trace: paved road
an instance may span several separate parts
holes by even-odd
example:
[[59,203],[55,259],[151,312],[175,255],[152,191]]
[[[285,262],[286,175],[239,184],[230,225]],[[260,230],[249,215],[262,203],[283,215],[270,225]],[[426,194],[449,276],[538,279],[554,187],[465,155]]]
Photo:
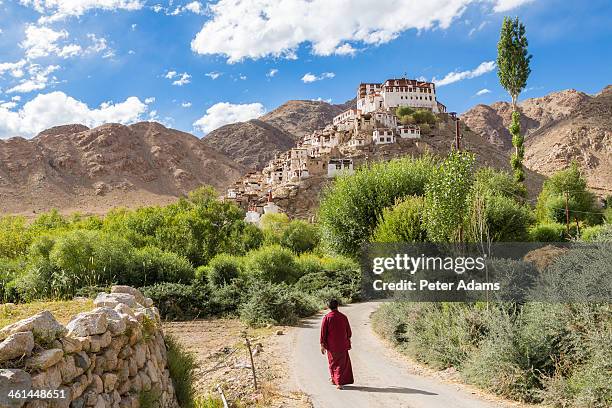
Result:
[[425,408],[498,408],[506,405],[480,399],[456,385],[444,383],[432,378],[416,375],[410,372],[407,363],[392,350],[387,349],[378,337],[371,331],[370,316],[379,304],[372,302],[351,305],[340,310],[349,316],[353,333],[351,357],[355,378],[355,384],[340,391],[329,383],[326,357],[321,354],[319,348],[319,327],[321,315],[305,320],[301,327],[292,332],[293,379],[300,391],[310,395],[315,408],[376,408],[380,407]]

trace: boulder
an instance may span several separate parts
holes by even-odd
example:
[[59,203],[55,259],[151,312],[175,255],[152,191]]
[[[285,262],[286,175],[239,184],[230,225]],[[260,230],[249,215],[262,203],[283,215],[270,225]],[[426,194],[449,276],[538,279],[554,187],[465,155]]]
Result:
[[138,303],[133,295],[126,293],[107,293],[103,292],[99,293],[94,301],[94,305],[97,307],[105,307],[114,308],[120,304],[124,304],[131,308],[138,307]]
[[79,313],[67,326],[69,336],[83,337],[102,334],[106,332],[108,328],[108,323],[107,314],[95,308],[95,311]]
[[76,353],[81,351],[83,346],[82,341],[77,338],[65,337],[59,340],[65,353],[68,354]]
[[110,373],[106,373],[102,375],[103,384],[104,388],[104,392],[109,393],[113,391],[114,390],[117,383],[118,377],[116,374]]
[[64,353],[62,349],[51,349],[47,350],[44,350],[38,354],[35,355],[26,360],[26,366],[32,368],[36,370],[45,370],[53,366],[59,362],[63,359]]
[[30,355],[34,347],[34,337],[32,332],[19,332],[11,335],[0,343],[0,363],[10,360]]
[[62,337],[66,332],[66,328],[59,323],[49,311],[43,311],[29,318],[17,322],[5,327],[0,330],[0,340],[4,340],[12,334],[22,332],[32,332],[35,338],[44,341],[52,342],[56,339]]
[[12,390],[29,391],[32,387],[32,380],[30,375],[26,371],[15,369],[0,369],[0,407],[7,408],[20,408],[25,404],[26,400],[24,399],[9,398],[8,394]]
[[111,287],[111,294],[120,293],[128,294],[133,295],[138,304],[145,306],[145,298],[141,291],[135,288],[129,286],[125,286],[117,285]]

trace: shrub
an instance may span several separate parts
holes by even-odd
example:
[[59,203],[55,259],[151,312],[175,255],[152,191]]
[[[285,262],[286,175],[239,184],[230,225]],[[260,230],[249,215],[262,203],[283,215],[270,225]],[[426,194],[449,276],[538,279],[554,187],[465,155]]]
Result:
[[402,201],[398,202],[395,206],[384,210],[381,218],[373,234],[372,242],[421,242],[425,240],[426,234],[423,223],[424,201],[422,197],[407,197]]
[[206,270],[208,281],[212,287],[216,288],[230,284],[232,281],[240,276],[242,272],[242,264],[240,258],[226,254],[218,254],[209,263]]
[[305,317],[315,313],[318,309],[318,304],[314,298],[306,294],[295,291],[286,284],[275,284],[268,282],[260,282],[258,281],[253,283],[249,290],[246,301],[240,306],[240,318],[246,323],[252,326],[261,326],[266,324],[285,325],[291,325],[297,323],[298,317]]
[[474,182],[474,190],[487,194],[498,195],[517,200],[527,197],[527,191],[523,183],[517,182],[509,173],[488,167],[486,167],[477,171]]
[[0,216],[0,257],[15,258],[25,254],[31,241],[31,234],[27,227],[25,218],[12,216]]
[[612,225],[608,224],[604,224],[606,225],[596,226],[582,229],[581,240],[588,242],[612,242]]
[[431,126],[435,125],[437,122],[437,118],[434,113],[428,110],[416,110],[412,115],[415,120],[417,124],[427,124]]
[[315,272],[302,276],[294,287],[299,291],[313,295],[321,299],[325,292],[323,291],[332,291],[336,294],[339,294],[341,298],[351,301],[355,301],[361,298],[362,283],[361,282],[361,273],[358,268],[353,269],[339,270],[326,270],[319,272]]
[[565,240],[565,226],[561,224],[557,223],[545,223],[541,224],[537,224],[529,229],[529,237],[531,241],[538,242],[560,242]]
[[396,115],[401,118],[402,117],[408,115],[412,115],[415,111],[411,107],[405,106],[401,106],[396,109]]
[[162,317],[168,320],[184,320],[192,318],[203,317],[209,314],[208,305],[208,292],[204,287],[174,283],[158,283],[154,285],[142,288],[144,295],[151,298],[159,310]]
[[212,289],[209,304],[209,313],[212,315],[232,315],[236,312],[247,296],[248,289],[249,287],[247,283],[238,279],[231,284]]
[[264,238],[264,242],[268,245],[275,244],[280,244],[281,238],[285,230],[289,224],[289,219],[287,215],[282,213],[269,213],[263,215],[260,220],[259,224],[263,233]]
[[304,253],[295,259],[295,264],[300,276],[312,273],[320,272],[324,269],[323,260],[319,257],[311,253]]
[[527,240],[529,236],[528,229],[533,220],[531,212],[529,208],[517,202],[514,198],[498,195],[489,195],[485,200],[485,208],[484,213],[487,229],[491,239],[494,241],[505,242],[522,242]]
[[431,157],[424,156],[417,159],[409,158],[397,159],[382,163],[374,163],[360,167],[353,175],[348,175],[337,178],[333,184],[325,189],[322,195],[318,214],[323,242],[332,250],[338,253],[349,256],[357,256],[362,246],[371,236],[384,209],[395,204],[396,200],[412,195],[423,195],[435,163]]
[[188,284],[194,279],[194,269],[186,258],[171,252],[163,251],[156,247],[148,246],[135,251],[129,275],[129,281],[125,282],[123,277],[118,281],[137,287],[144,286],[160,282],[170,282]]
[[167,355],[168,367],[179,406],[183,408],[194,408],[194,403],[195,391],[193,387],[195,371],[197,365],[195,356],[183,348],[177,340],[170,336],[166,335],[165,340],[167,348]]
[[258,280],[263,280],[275,283],[285,282],[292,283],[298,279],[299,275],[299,271],[294,262],[294,254],[288,249],[277,245],[273,245],[260,248],[247,254],[245,259],[247,272],[254,278]]
[[315,225],[299,220],[294,220],[289,223],[282,233],[280,240],[280,244],[285,247],[291,249],[294,253],[299,254],[311,251],[319,245],[320,237],[318,229]]

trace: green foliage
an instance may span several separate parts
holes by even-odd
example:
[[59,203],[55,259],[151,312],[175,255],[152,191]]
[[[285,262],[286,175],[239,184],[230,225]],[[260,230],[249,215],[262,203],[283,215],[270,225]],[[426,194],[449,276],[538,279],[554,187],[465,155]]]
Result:
[[171,252],[163,251],[156,247],[146,247],[135,250],[127,278],[122,276],[118,280],[123,283],[137,287],[149,285],[158,282],[171,282],[188,284],[194,279],[194,269],[186,258]]
[[12,216],[4,216],[0,218],[0,257],[15,258],[25,254],[31,241],[31,234],[27,228],[25,218]]
[[587,242],[612,242],[612,225],[606,223],[605,225],[586,228],[582,230],[581,239]]
[[285,230],[289,224],[289,219],[287,215],[282,213],[269,213],[263,215],[260,220],[260,227],[263,233],[264,238],[264,242],[268,245],[273,244],[279,244],[282,236]]
[[223,401],[219,398],[209,395],[205,396],[200,396],[196,398],[194,408],[224,408]]
[[566,223],[565,205],[566,199],[568,204],[570,222],[574,222],[574,220],[585,221],[592,225],[601,223],[601,217],[596,207],[594,194],[587,190],[587,184],[577,165],[574,161],[568,169],[557,172],[545,181],[536,206],[536,217],[541,222],[557,222]]
[[511,18],[505,17],[503,21],[498,47],[497,66],[500,83],[508,92],[512,96],[513,110],[516,110],[516,102],[519,94],[525,87],[531,71],[529,65],[532,57],[527,51],[528,43],[525,33],[525,28],[518,18],[512,20]]
[[320,235],[317,226],[301,220],[293,220],[287,225],[282,234],[280,240],[280,244],[285,247],[291,249],[294,253],[299,254],[313,250],[320,244]]
[[210,262],[207,267],[207,280],[213,288],[218,288],[230,284],[242,274],[242,261],[237,257],[226,254],[217,254]]
[[440,166],[436,168],[426,188],[425,203],[425,222],[428,238],[434,242],[458,241],[459,236],[459,229],[464,222],[464,218],[468,207],[468,196],[472,183],[472,173],[475,160],[473,154],[454,151],[448,157]]
[[512,114],[512,121],[509,130],[512,136],[512,143],[515,149],[511,157],[511,166],[513,170],[514,178],[517,182],[523,182],[525,177],[523,165],[524,153],[524,137],[520,133],[520,115],[518,111],[514,111]]
[[[533,217],[530,209],[526,206],[517,202],[515,199],[503,195],[479,193],[483,195],[473,197],[472,202],[470,224],[470,228],[468,228],[468,235],[471,242],[479,242],[484,238],[499,242],[521,242],[529,239],[529,227],[533,221]],[[487,236],[481,237],[481,232]]]
[[426,232],[423,225],[424,209],[424,201],[423,197],[414,196],[408,197],[398,203],[393,207],[384,209],[382,216],[372,236],[372,242],[423,242],[426,238]]
[[424,195],[425,186],[429,180],[434,168],[434,160],[430,157],[424,156],[418,159],[412,158],[397,159],[382,163],[373,163],[360,167],[353,175],[340,177],[329,187],[325,189],[319,208],[318,216],[320,225],[323,243],[332,250],[343,255],[354,256],[359,253],[361,247],[371,236],[384,209],[395,204],[396,200],[413,195]]
[[168,369],[174,386],[175,392],[179,406],[183,408],[194,408],[195,391],[193,385],[195,378],[195,371],[197,364],[195,356],[191,353],[187,351],[181,346],[177,340],[170,336],[165,336],[165,340],[167,348]]
[[299,317],[305,317],[314,313],[319,309],[316,300],[309,295],[292,290],[287,284],[275,284],[270,282],[260,281],[255,281],[249,290],[246,302],[241,305],[240,310],[240,318],[246,323],[252,326],[262,326],[267,324],[284,325],[288,325],[295,324]]
[[408,115],[412,115],[415,111],[411,107],[405,106],[401,106],[397,108],[395,112],[397,117],[401,118]]
[[558,242],[565,241],[565,232],[566,228],[563,224],[555,223],[542,223],[534,226],[529,229],[529,237],[531,241],[536,242]]
[[200,317],[204,317],[208,315],[208,292],[205,287],[194,285],[189,285],[177,283],[156,283],[158,284],[142,288],[144,295],[152,299],[159,310],[162,317],[169,320],[185,320]]
[[299,277],[299,271],[294,262],[294,255],[290,250],[279,245],[273,245],[260,248],[251,252],[246,256],[245,261],[246,269],[250,276],[256,279],[276,283],[286,282],[291,283],[295,282]]
[[437,122],[437,118],[434,113],[428,110],[418,110],[411,115],[414,119],[417,124],[426,124],[430,126],[434,126]]
[[527,191],[525,187],[522,183],[516,181],[512,176],[505,172],[488,167],[477,170],[474,181],[474,190],[489,194],[507,197],[519,201],[527,196]]

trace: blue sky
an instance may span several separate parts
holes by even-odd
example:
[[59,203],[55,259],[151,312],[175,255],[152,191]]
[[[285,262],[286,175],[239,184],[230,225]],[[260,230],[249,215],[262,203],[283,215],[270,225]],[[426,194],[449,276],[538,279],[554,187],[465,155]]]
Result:
[[64,123],[78,122],[93,126],[110,121],[126,123],[151,119],[200,136],[220,125],[261,115],[290,99],[323,99],[339,104],[353,97],[359,81],[374,82],[405,75],[437,81],[439,99],[452,111],[462,112],[477,104],[510,99],[498,83],[494,65],[499,28],[504,15],[519,16],[526,26],[532,57],[532,74],[522,98],[534,97],[571,87],[592,94],[612,82],[612,8],[609,1],[570,2],[559,0],[433,0],[426,2],[399,0],[218,0],[210,2],[186,0],[0,0],[0,138],[15,136],[32,137],[42,129]]

